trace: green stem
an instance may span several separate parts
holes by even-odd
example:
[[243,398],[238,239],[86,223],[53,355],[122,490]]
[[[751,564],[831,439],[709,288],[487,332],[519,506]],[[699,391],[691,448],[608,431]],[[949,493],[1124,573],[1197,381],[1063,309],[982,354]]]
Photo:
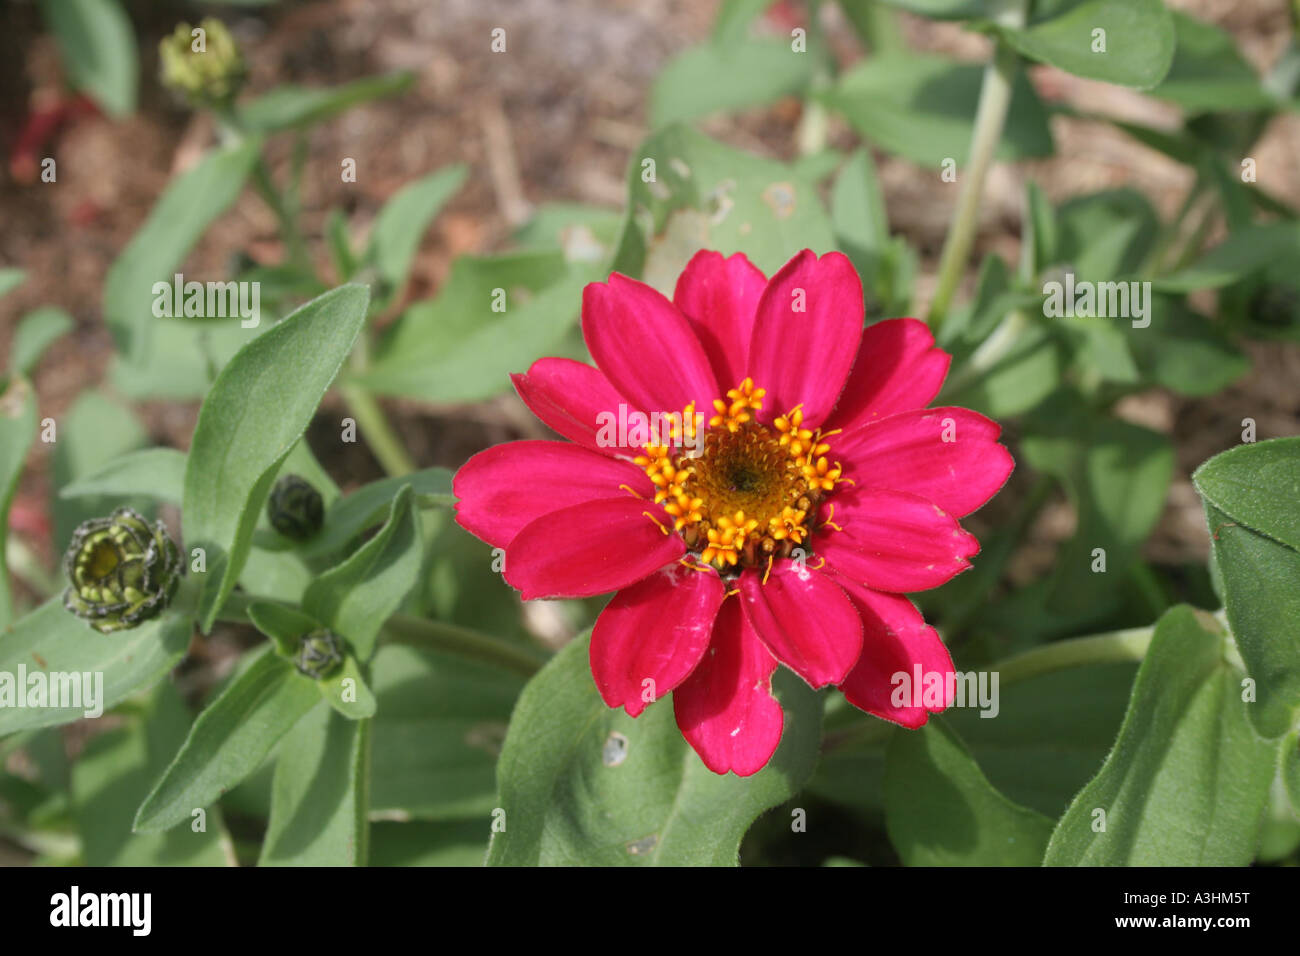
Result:
[[[344,384],[340,389],[366,443],[389,476],[397,477],[412,473],[417,468],[375,397],[368,389],[356,384]],[[354,374],[364,372],[369,364],[369,325],[363,331],[350,357],[350,363]]]
[[[380,636],[381,643],[404,645],[434,650],[500,667],[527,676],[534,674],[546,663],[547,657],[540,651],[454,624],[403,614],[394,614],[385,621]],[[218,620],[230,623],[250,624],[247,610],[249,605],[259,599],[237,591],[229,597],[218,614]]]
[[545,664],[545,657],[540,653],[523,646],[453,624],[396,613],[385,623],[381,638],[384,643],[393,643],[441,651],[499,666],[530,677]]
[[1207,186],[1205,176],[1198,174],[1173,220],[1163,230],[1149,253],[1141,270],[1142,275],[1159,275],[1161,266],[1170,249],[1180,236],[1186,219]]
[[409,474],[416,470],[416,465],[406,451],[375,397],[367,390],[357,385],[343,385],[340,390],[368,446],[389,476],[397,477]]
[[275,185],[264,157],[259,155],[252,172],[255,189],[275,214],[278,222],[281,236],[285,243],[289,261],[294,264],[306,266],[309,260],[304,242],[297,226],[296,219],[285,200]]
[[1171,260],[1168,271],[1176,271],[1189,264],[1199,251],[1213,228],[1215,220],[1214,214],[1217,204],[1217,197],[1211,193],[1207,193],[1202,200],[1195,214],[1196,223],[1191,230],[1183,247]]
[[1145,627],[1135,628],[1052,642],[1006,659],[989,669],[999,672],[1001,684],[1007,684],[1063,669],[1082,665],[1121,662],[1139,662],[1144,658],[1155,631],[1155,624]]
[[[1011,99],[1013,83],[1019,61],[1017,52],[999,38],[992,60],[985,69],[967,167],[963,174],[963,181],[952,225],[948,233],[941,256],[935,293],[928,316],[929,325],[937,331],[945,320],[973,247],[984,183],[1002,134]],[[1023,26],[1027,16],[1028,0],[1004,0],[1003,10],[992,18],[1001,25],[1014,28]]]

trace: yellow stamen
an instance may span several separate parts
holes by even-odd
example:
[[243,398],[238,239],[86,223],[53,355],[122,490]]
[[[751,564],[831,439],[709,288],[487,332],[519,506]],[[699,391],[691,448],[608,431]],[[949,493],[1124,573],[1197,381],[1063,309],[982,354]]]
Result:
[[758,422],[765,392],[749,378],[710,403],[716,413],[702,429],[691,402],[681,416],[669,414],[671,441],[668,447],[649,443],[633,461],[645,470],[655,489],[654,499],[698,561],[724,572],[749,567],[766,566],[765,581],[776,558],[786,558],[811,537],[820,501],[843,479],[843,467],[829,458],[828,433],[803,427],[804,413],[799,404],[767,425]]

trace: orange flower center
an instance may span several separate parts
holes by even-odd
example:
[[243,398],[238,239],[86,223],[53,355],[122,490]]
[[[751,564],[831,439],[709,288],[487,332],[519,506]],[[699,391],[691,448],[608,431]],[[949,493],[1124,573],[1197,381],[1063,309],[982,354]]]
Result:
[[765,392],[748,378],[713,403],[715,413],[705,427],[692,402],[678,420],[674,415],[671,445],[648,444],[634,462],[644,468],[656,488],[655,503],[662,503],[688,547],[703,562],[722,570],[767,565],[776,557],[789,557],[811,536],[819,502],[842,480],[842,468],[827,458],[830,447],[824,439],[834,434],[803,428],[803,413],[798,406],[766,426],[755,420]]

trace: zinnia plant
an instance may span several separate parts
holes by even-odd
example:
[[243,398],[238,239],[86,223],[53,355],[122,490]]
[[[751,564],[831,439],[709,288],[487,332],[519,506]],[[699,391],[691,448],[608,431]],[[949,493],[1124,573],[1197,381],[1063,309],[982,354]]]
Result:
[[[768,280],[743,254],[696,253],[678,280],[672,302],[648,285],[618,274],[585,289],[581,328],[597,367],[562,358],[541,359],[514,381],[520,396],[540,419],[571,442],[523,441],[496,446],[472,458],[456,475],[457,521],[505,553],[505,578],[527,599],[616,594],[594,624],[590,647],[591,670],[604,701],[635,716],[669,690],[680,730],[712,771],[751,775],[766,764],[780,741],[784,715],[769,691],[772,671],[784,664],[815,689],[835,684],[855,707],[913,729],[946,705],[892,704],[896,673],[938,675],[950,691],[951,658],[904,592],[935,588],[967,568],[979,545],[957,522],[996,494],[1014,467],[994,422],[965,408],[926,408],[942,384],[950,362],[923,322],[903,317],[863,328],[862,285],[847,257],[804,250]],[[656,441],[653,423],[668,423]]]
[[[665,25],[628,3],[554,16],[563,3],[484,4],[231,3],[230,20],[175,24],[123,0],[45,0],[13,7],[9,103],[32,105],[14,140],[0,288],[0,370],[0,862],[81,865],[641,865],[1104,866],[1300,865],[1300,438],[1295,397],[1300,189],[1274,136],[1300,101],[1300,0],[1257,15],[1273,43],[1246,42],[1161,0],[726,0],[709,32],[694,16]],[[987,62],[948,59],[953,21],[965,21]],[[416,63],[419,72],[339,76],[366,61]],[[1213,916],[1240,917],[1235,876],[1213,902]],[[908,893],[922,918],[958,894]],[[1165,906],[1125,883],[1123,907]],[[184,917],[187,907],[160,897],[152,913]],[[644,77],[644,109],[627,96]]]

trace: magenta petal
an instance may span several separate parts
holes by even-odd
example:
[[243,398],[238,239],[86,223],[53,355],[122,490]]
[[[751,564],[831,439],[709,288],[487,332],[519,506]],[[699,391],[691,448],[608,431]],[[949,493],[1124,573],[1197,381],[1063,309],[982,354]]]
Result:
[[774,562],[765,584],[760,573],[754,570],[745,570],[740,579],[741,596],[746,615],[754,629],[779,661],[792,669],[815,689],[841,681],[859,658],[862,647],[862,626],[855,609],[840,587],[827,576],[790,560]]
[[741,252],[725,258],[719,252],[703,250],[694,255],[678,279],[673,302],[689,320],[708,357],[722,392],[739,385],[746,375],[750,342],[758,303],[767,281],[762,272]]
[[695,571],[676,563],[618,592],[599,616],[592,632],[589,653],[593,676],[603,699],[611,707],[624,707],[630,716],[637,717],[648,703],[665,695],[683,682],[696,666],[709,645],[715,619],[725,596],[725,587],[716,573]]
[[1001,426],[982,415],[964,408],[942,407],[902,412],[833,439],[833,457],[842,457],[858,488],[881,488],[905,491],[924,497],[960,518],[979,508],[1003,486],[1015,465],[1008,450],[997,442]]
[[456,473],[452,487],[457,496],[456,519],[466,530],[496,547],[505,547],[526,525],[546,514],[588,501],[615,497],[623,484],[646,497],[652,497],[654,488],[643,470],[629,463],[613,460],[567,442],[530,440],[498,444],[474,456]]
[[[541,516],[524,527],[506,547],[504,577],[525,599],[592,596],[618,590],[635,582],[681,557],[686,547],[677,534],[665,534],[661,527],[666,517],[656,506],[627,494],[623,497],[589,501]],[[653,521],[646,511],[656,515]]]
[[769,282],[759,302],[749,354],[749,371],[756,385],[767,390],[762,415],[767,421],[802,404],[805,423],[814,428],[822,424],[835,406],[857,354],[864,314],[861,283],[849,260],[842,253],[828,253],[820,259],[806,249],[790,260]]
[[[840,583],[860,613],[864,629],[863,653],[856,665],[839,687],[851,704],[866,712],[909,728],[919,727],[926,722],[928,713],[938,713],[951,703],[953,664],[947,648],[911,602],[903,596],[872,591],[841,578]],[[925,698],[926,681],[942,681],[941,703]]]
[[840,428],[846,432],[890,415],[927,406],[939,392],[948,370],[952,356],[934,346],[933,336],[925,323],[913,318],[900,318],[882,321],[867,327],[863,332],[856,359],[835,411],[827,423],[828,428]]
[[975,537],[962,529],[955,518],[926,498],[898,491],[875,489],[853,489],[842,492],[837,489],[833,521],[843,529],[837,532],[824,525],[813,546],[835,573],[873,589],[892,592],[920,591],[939,586],[970,566],[967,559],[980,549]]
[[631,456],[640,453],[640,449],[621,447],[601,435],[603,424],[618,414],[619,405],[627,403],[600,370],[580,362],[563,358],[542,358],[533,363],[527,373],[511,375],[512,380],[520,397],[535,415],[552,430],[577,443],[606,455],[620,455]]
[[584,337],[594,361],[632,407],[648,412],[680,412],[692,400],[705,415],[713,399],[721,394],[704,350],[686,318],[668,299],[648,285],[615,273],[606,284],[592,283],[584,288],[582,319]]
[[770,678],[778,663],[754,633],[737,601],[725,601],[716,617],[711,645],[689,678],[676,689],[673,695],[675,718],[684,737],[709,769],[721,775],[731,771],[740,776],[749,776],[764,768],[779,744],[783,727],[783,712],[770,691]]

